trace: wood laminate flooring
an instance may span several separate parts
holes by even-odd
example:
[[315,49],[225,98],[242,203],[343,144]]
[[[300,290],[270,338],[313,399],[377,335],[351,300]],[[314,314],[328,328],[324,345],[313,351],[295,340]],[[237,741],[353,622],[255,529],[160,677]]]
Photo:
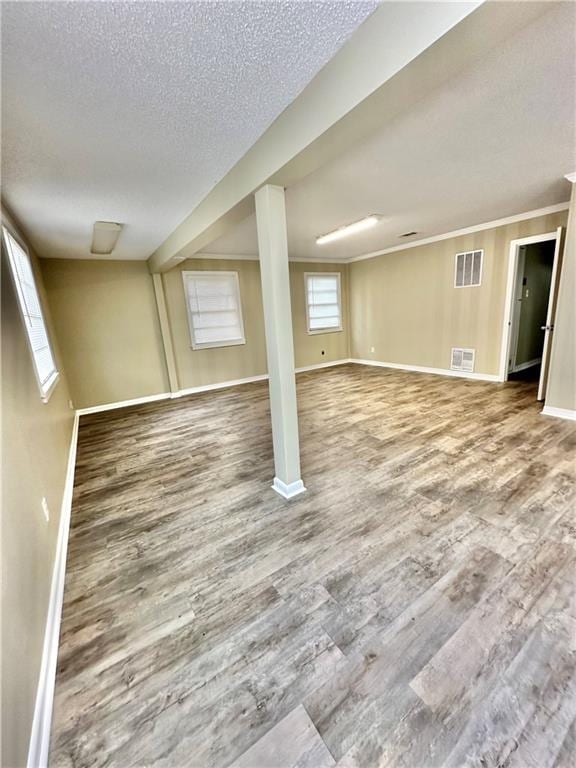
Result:
[[266,382],[89,416],[81,419],[53,724],[51,767],[143,766],[207,768],[365,768],[399,766],[407,768],[557,768],[574,764],[576,700],[574,587],[576,548],[575,424],[541,415],[533,383],[498,384],[349,365],[297,376],[303,476],[308,492],[288,503],[272,491],[273,463]]

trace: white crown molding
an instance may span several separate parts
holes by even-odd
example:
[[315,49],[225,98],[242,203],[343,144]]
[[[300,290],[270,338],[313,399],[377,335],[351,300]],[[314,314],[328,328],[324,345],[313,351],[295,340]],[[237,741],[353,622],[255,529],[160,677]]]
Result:
[[560,418],[572,421],[576,421],[576,410],[564,409],[551,406],[544,406],[541,414],[545,416],[549,416],[553,417]]
[[280,495],[286,499],[290,499],[306,491],[303,481],[300,479],[289,484],[283,482],[279,478],[275,477],[271,488],[277,492]]
[[476,232],[508,225],[522,221],[567,210],[570,204],[569,201],[550,206],[514,215],[465,228],[395,246],[354,257],[349,258],[346,262],[351,263],[376,257],[433,243],[452,238],[475,233]]
[[[343,265],[374,258],[392,253],[478,232],[503,226],[563,211],[569,209],[570,201],[565,202],[525,212],[433,236],[372,252],[342,259],[317,257],[312,256],[306,257],[289,257],[289,262],[302,263],[318,263]],[[258,255],[201,253],[197,253],[191,259],[240,260],[259,261]],[[565,176],[571,183],[576,183],[576,172]]]
[[79,420],[79,414],[75,413],[71,437],[66,475],[62,500],[58,533],[44,637],[40,670],[27,761],[28,768],[47,768],[54,694],[65,579],[65,571],[72,503]]
[[200,259],[215,260],[244,261],[259,261],[259,257],[258,254],[228,254],[208,253],[198,252],[183,261],[192,261]]
[[[201,259],[216,260],[241,261],[259,261],[259,254],[228,254],[206,253],[198,253],[188,259],[189,260]],[[294,263],[316,263],[344,265],[348,263],[348,259],[337,259],[335,258],[327,259],[323,257],[289,257],[289,262]]]
[[574,184],[575,182],[576,184],[576,171],[565,175],[565,178],[570,182]]

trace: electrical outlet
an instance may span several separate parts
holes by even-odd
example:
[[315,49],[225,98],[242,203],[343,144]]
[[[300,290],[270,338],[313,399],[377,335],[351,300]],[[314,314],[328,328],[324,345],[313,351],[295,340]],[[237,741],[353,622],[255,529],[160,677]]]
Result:
[[375,353],[375,348],[376,347],[372,346],[370,348],[370,353]]
[[49,509],[46,497],[42,497],[42,499],[41,503],[42,509],[46,522],[48,522],[50,517]]

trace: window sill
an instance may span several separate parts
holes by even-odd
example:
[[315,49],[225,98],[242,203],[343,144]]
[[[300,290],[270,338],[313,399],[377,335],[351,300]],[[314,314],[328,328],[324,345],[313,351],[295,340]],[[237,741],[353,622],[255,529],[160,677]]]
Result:
[[190,348],[194,351],[197,351],[205,349],[220,348],[234,346],[245,345],[246,343],[245,339],[240,339],[242,340],[238,340],[223,342],[217,342],[201,344],[196,344],[192,343]]
[[58,371],[56,371],[47,389],[44,393],[41,389],[42,400],[45,404],[48,403],[54,390],[60,379],[60,375]]
[[343,327],[338,328],[316,329],[307,331],[308,335],[318,335],[330,333],[334,333],[343,332]]

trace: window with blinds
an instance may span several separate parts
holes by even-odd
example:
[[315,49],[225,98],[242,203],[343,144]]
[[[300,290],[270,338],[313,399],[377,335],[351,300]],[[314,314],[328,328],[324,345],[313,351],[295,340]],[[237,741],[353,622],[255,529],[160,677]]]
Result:
[[194,349],[237,345],[245,343],[238,276],[238,272],[214,271],[184,271],[183,277],[192,347]]
[[49,340],[43,313],[29,255],[16,239],[3,227],[3,237],[9,262],[15,285],[18,302],[26,331],[32,356],[35,371],[42,398],[46,401],[58,378],[58,374]]
[[474,251],[466,252],[456,254],[455,261],[455,287],[462,287],[479,286],[481,283],[483,255],[483,250],[478,250]]
[[342,330],[341,294],[340,273],[305,273],[305,285],[308,333],[316,333]]

